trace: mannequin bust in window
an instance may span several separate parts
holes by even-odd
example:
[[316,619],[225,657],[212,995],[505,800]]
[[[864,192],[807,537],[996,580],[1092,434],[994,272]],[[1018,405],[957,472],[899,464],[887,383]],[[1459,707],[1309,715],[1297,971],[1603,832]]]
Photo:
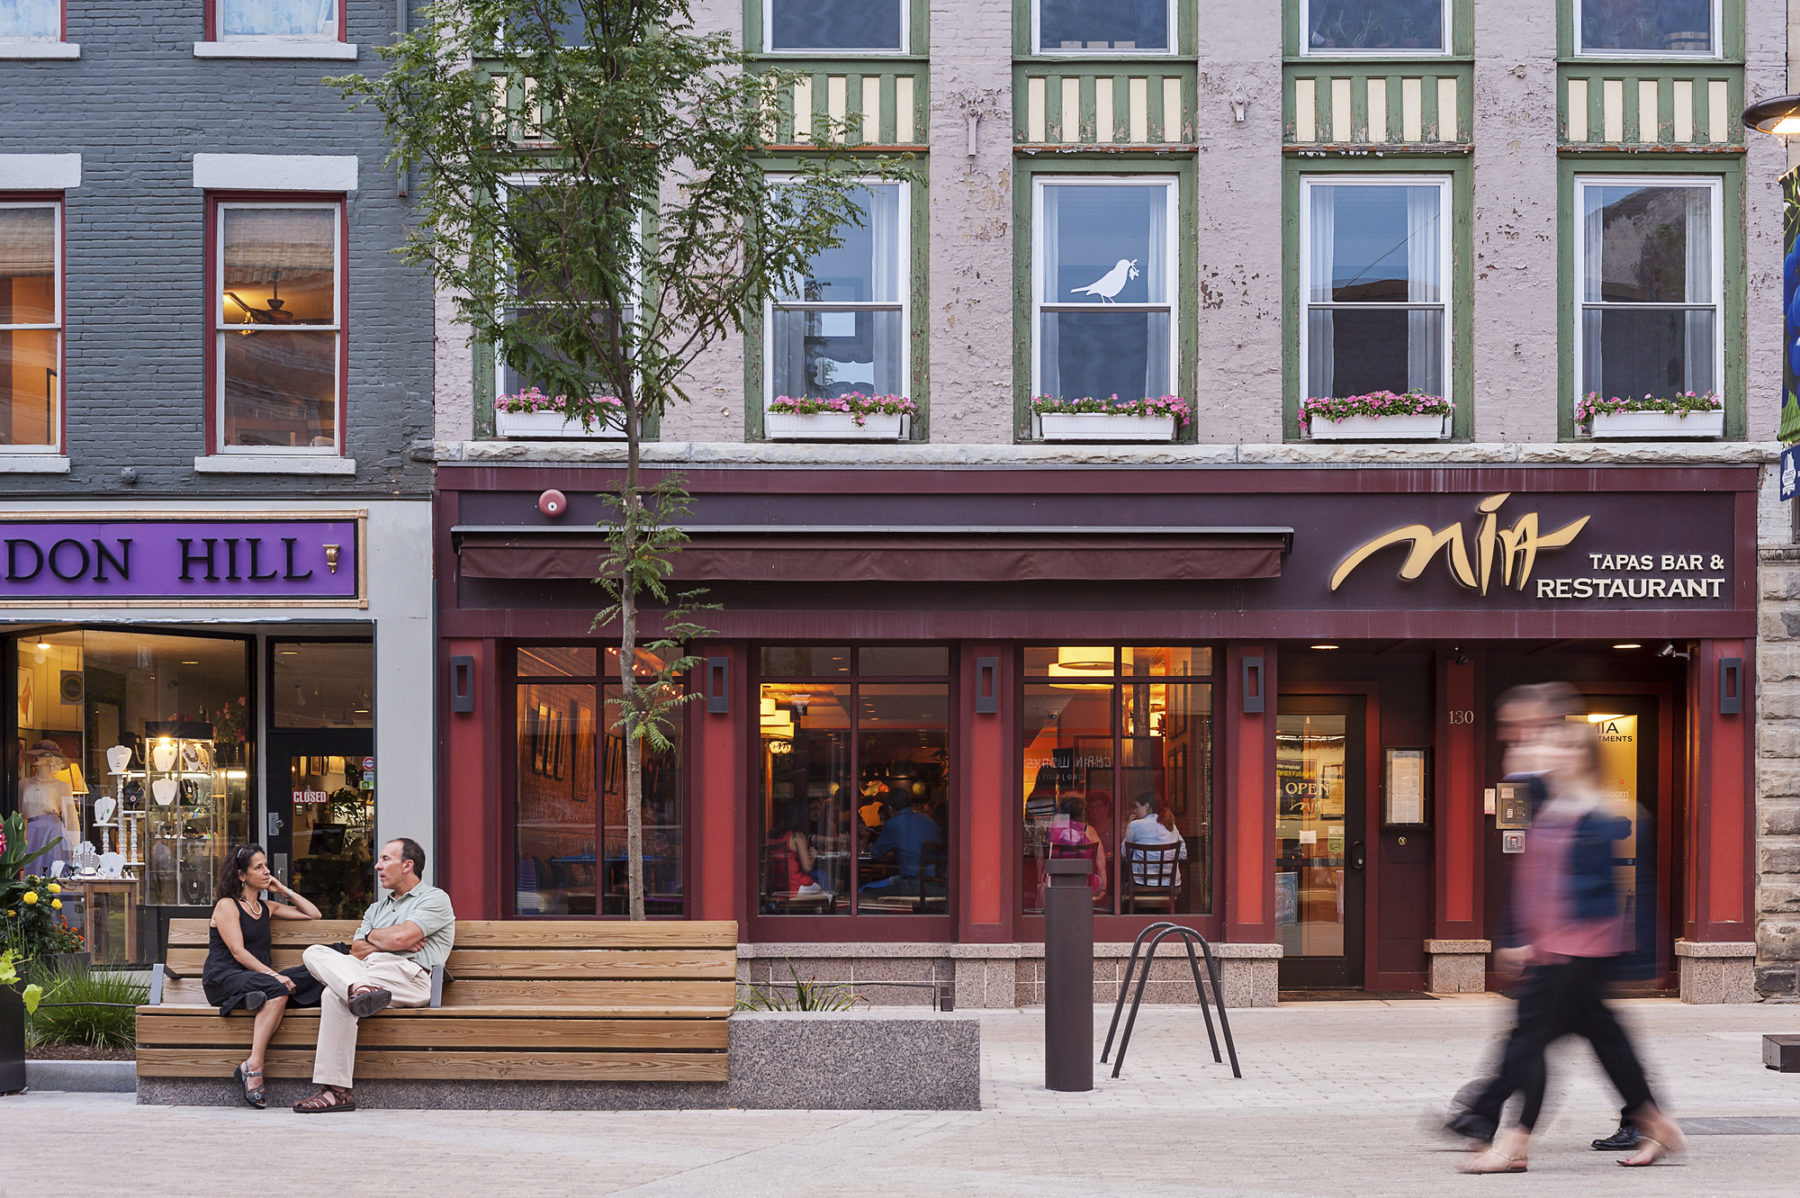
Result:
[[50,852],[31,864],[33,872],[47,872],[53,862],[60,860],[66,863],[71,859],[71,832],[78,834],[80,826],[79,809],[69,784],[56,776],[69,765],[59,746],[48,740],[34,744],[26,755],[31,774],[23,781],[20,791],[20,810],[27,822],[27,848],[31,853],[60,840]]

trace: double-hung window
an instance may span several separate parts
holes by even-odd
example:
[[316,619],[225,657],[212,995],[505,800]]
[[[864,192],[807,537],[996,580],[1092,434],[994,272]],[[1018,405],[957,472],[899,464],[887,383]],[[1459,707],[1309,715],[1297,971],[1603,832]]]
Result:
[[1333,55],[1342,54],[1445,54],[1450,48],[1450,0],[1302,0],[1301,53]]
[[775,53],[905,53],[907,49],[908,5],[926,0],[763,0],[764,51]]
[[1171,53],[1174,48],[1174,0],[1112,0],[1108,3],[1095,3],[1091,0],[1034,0],[1032,8],[1035,53],[1050,55],[1080,53]]
[[841,245],[818,254],[803,275],[788,280],[771,303],[766,317],[767,398],[835,397],[854,393],[909,396],[909,357],[911,310],[910,188],[906,183],[868,182],[857,188],[852,197],[862,213],[862,225],[843,228]]
[[219,452],[339,454],[342,442],[341,407],[343,388],[343,204],[336,200],[321,202],[217,202],[214,206],[215,305],[214,415]]
[[62,325],[60,204],[55,202],[0,202],[0,451],[42,451],[59,443]]
[[1306,396],[1318,398],[1355,396],[1380,391],[1446,394],[1450,353],[1450,180],[1444,177],[1328,177],[1304,179],[1301,209],[1301,289],[1306,313],[1300,333]]
[[1574,0],[1576,52],[1581,55],[1717,57],[1720,51],[1721,0]]
[[219,39],[250,38],[272,38],[335,41],[342,39],[341,0],[214,0]]
[[1088,398],[1132,400],[1169,394],[1176,375],[1176,335],[1178,183],[1174,176],[1097,176],[1034,179],[1033,323],[1035,342],[1033,394],[1070,399]]
[[1576,179],[1576,208],[1580,221],[1574,269],[1580,310],[1574,342],[1580,394],[1597,392],[1605,397],[1669,396],[1675,393],[1719,391],[1723,368],[1721,180],[1714,178],[1596,176]]
[[27,39],[45,41],[59,41],[63,35],[63,0],[0,0],[0,39]]

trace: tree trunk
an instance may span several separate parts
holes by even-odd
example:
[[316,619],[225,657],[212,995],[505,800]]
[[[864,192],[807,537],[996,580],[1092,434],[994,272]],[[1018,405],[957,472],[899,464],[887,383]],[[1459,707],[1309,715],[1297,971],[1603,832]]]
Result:
[[635,655],[637,606],[631,564],[637,556],[636,520],[641,507],[639,477],[641,418],[636,398],[627,386],[624,409],[628,448],[627,470],[622,496],[622,515],[625,523],[624,564],[620,580],[620,669],[625,747],[625,803],[627,838],[628,900],[629,918],[637,922],[646,918],[643,888],[641,730],[636,704]]

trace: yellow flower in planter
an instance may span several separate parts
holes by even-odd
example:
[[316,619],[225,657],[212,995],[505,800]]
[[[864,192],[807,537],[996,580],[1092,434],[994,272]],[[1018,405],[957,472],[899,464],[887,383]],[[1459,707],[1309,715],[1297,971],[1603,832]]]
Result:
[[62,909],[63,905],[62,901],[59,899],[53,899],[51,903],[52,909],[58,910]]
[[52,895],[60,894],[62,888],[59,883],[51,882],[47,888]]
[[28,905],[35,905],[39,900],[38,894],[34,891],[27,891],[23,896],[23,901]]

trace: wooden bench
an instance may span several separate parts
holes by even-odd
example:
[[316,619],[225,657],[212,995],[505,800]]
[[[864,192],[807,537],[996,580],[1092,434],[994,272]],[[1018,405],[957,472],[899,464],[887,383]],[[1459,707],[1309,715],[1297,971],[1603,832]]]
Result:
[[[361,1023],[355,1077],[363,1079],[651,1082],[725,1082],[728,1076],[727,1029],[735,998],[737,927],[734,922],[587,922],[459,921],[440,1006],[389,1009]],[[242,1010],[223,1018],[206,1002],[200,980],[207,954],[207,920],[172,920],[166,961],[157,970],[161,1000],[137,1008],[137,1075],[141,1078],[228,1078],[247,1050],[253,1017]],[[311,1078],[320,1010],[290,1008],[268,1052],[265,1073],[271,1079]],[[358,925],[349,921],[279,922],[272,927],[273,963],[278,969],[298,965],[307,945],[350,940]]]

